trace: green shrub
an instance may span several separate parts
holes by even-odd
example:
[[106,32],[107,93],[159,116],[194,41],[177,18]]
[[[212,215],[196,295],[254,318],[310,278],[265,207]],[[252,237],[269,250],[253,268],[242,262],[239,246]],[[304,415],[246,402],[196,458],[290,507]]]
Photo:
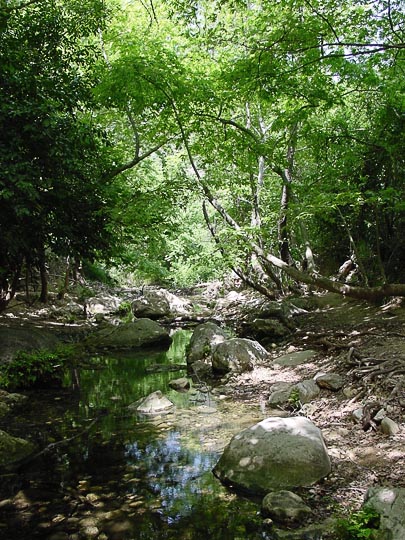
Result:
[[376,531],[379,527],[380,521],[380,515],[372,509],[364,508],[357,512],[351,514],[349,518],[343,518],[338,520],[336,530],[339,540],[372,540],[375,536]]
[[121,302],[116,312],[121,318],[124,322],[132,322],[133,320],[132,307],[132,303],[129,301],[125,301]]
[[295,409],[296,408],[301,408],[301,404],[300,400],[299,391],[297,388],[293,388],[290,393],[288,400],[289,405]]
[[85,277],[89,280],[99,282],[108,285],[113,285],[114,281],[107,271],[107,270],[98,264],[91,262],[87,260],[83,260],[83,273]]
[[68,360],[72,359],[74,352],[73,347],[69,346],[65,346],[52,351],[43,350],[32,352],[19,352],[12,361],[0,367],[0,387],[11,390],[41,386],[60,384],[64,374],[64,370]]

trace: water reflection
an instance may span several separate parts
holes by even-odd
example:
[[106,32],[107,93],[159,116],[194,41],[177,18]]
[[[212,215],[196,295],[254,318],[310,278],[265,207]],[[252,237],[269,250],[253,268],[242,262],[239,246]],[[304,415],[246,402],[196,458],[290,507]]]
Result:
[[155,365],[163,367],[169,367],[175,365],[185,365],[185,348],[191,336],[191,331],[178,331],[173,334],[173,340],[169,350],[162,352],[149,351],[139,352],[129,352],[118,355],[100,357],[92,360],[97,363],[93,369],[81,370],[78,379],[81,395],[79,412],[84,418],[92,415],[94,410],[107,410],[112,413],[122,410],[123,407],[156,390],[161,390],[164,394],[169,394],[178,402],[182,401],[181,396],[169,388],[168,383],[174,378],[184,375],[185,369],[177,371],[168,371],[150,372],[148,368]]
[[[258,508],[255,503],[230,494],[214,477],[211,471],[219,456],[224,426],[242,421],[240,411],[225,410],[220,415],[210,395],[195,389],[188,393],[177,393],[168,386],[169,381],[184,375],[184,371],[170,371],[148,372],[151,365],[169,366],[173,364],[185,364],[185,349],[192,332],[181,331],[174,333],[172,347],[166,352],[150,352],[100,357],[91,368],[82,370],[67,381],[76,388],[73,393],[32,395],[32,411],[21,420],[21,432],[27,424],[41,448],[53,441],[68,439],[70,444],[59,446],[24,469],[19,478],[25,477],[14,491],[3,492],[0,483],[0,498],[11,500],[8,506],[0,506],[0,538],[26,540],[41,538],[52,540],[53,535],[84,539],[97,536],[106,540],[195,539],[208,538],[225,540],[258,538],[252,527]],[[128,404],[159,389],[176,404],[176,410],[169,415],[148,420],[138,418],[127,409]],[[99,418],[93,428],[86,430],[94,418]],[[202,403],[211,407],[198,407]]]

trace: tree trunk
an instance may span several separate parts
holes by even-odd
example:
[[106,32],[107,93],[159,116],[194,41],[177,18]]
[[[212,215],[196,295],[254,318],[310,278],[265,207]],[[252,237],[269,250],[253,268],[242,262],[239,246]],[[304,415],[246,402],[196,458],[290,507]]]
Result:
[[40,297],[39,301],[43,303],[48,303],[48,278],[47,274],[46,263],[45,250],[42,250],[41,255],[40,253],[39,267],[41,284],[41,288]]
[[11,278],[11,283],[9,283],[9,279],[5,277],[1,279],[0,286],[0,312],[4,311],[9,303],[14,297],[16,293],[21,272],[21,264],[15,270]]
[[69,286],[70,268],[70,258],[68,255],[66,258],[66,263],[64,279],[63,285],[61,289],[58,293],[58,299],[63,299],[68,290]]
[[298,124],[296,123],[290,128],[290,137],[287,150],[287,164],[286,168],[275,168],[275,172],[278,173],[282,180],[282,190],[280,204],[280,214],[278,226],[279,247],[280,257],[284,262],[290,265],[295,265],[294,260],[291,254],[288,227],[288,214],[292,188],[295,152],[297,139]]

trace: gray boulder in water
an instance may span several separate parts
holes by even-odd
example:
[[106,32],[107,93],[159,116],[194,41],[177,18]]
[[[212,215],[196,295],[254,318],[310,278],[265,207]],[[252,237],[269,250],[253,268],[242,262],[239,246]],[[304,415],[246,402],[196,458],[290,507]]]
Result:
[[155,415],[164,414],[170,412],[174,408],[174,404],[165,396],[163,395],[161,391],[156,391],[141,399],[129,405],[128,408],[131,411],[136,412],[143,415]]
[[226,332],[213,322],[206,322],[196,327],[191,338],[187,355],[187,363],[190,365],[198,361],[202,361],[211,364],[211,356],[216,346],[226,340],[227,336]]
[[0,429],[0,468],[13,466],[32,454],[35,449],[35,445],[28,441],[20,438],[14,437]]
[[87,338],[85,344],[94,349],[106,349],[127,350],[150,346],[168,346],[171,342],[171,338],[167,330],[154,321],[147,319],[140,319],[133,322],[121,324],[117,326],[111,325],[106,326],[96,331]]
[[254,493],[260,494],[280,489],[288,489],[301,486],[307,486],[312,484],[329,474],[331,467],[330,461],[321,432],[311,421],[304,417],[294,417],[288,418],[270,417],[243,431],[233,437],[214,469],[214,474],[224,483]]
[[252,340],[241,338],[233,338],[220,343],[213,352],[212,363],[213,370],[222,373],[232,372],[241,373],[252,370],[256,362],[264,360],[269,357],[267,351],[257,342]]
[[15,356],[18,351],[30,351],[43,349],[50,350],[54,349],[60,342],[58,338],[51,331],[46,328],[36,327],[32,324],[24,326],[5,326],[0,327],[0,341],[1,345],[0,356],[0,361],[9,361]]

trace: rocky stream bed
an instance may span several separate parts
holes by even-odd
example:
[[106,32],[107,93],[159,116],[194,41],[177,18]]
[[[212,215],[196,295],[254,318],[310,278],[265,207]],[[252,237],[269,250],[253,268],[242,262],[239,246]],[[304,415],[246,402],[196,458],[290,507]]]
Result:
[[[185,296],[154,291],[104,291],[81,304],[74,299],[67,303],[34,309],[17,302],[0,319],[0,335],[4,360],[17,348],[51,347],[57,341],[78,343],[88,339],[87,367],[67,374],[64,388],[22,392],[27,396],[22,403],[4,393],[0,396],[0,429],[35,444],[34,459],[0,471],[0,539],[98,540],[172,539],[272,539],[337,538],[330,525],[335,518],[359,510],[370,488],[396,489],[398,512],[405,516],[404,503],[404,436],[405,310],[397,300],[378,307],[329,295],[313,295],[274,303],[243,290],[226,291],[213,285]],[[261,496],[237,492],[221,483],[211,472],[232,437],[251,425],[270,418],[307,418],[323,432],[332,471],[316,483],[293,490],[309,511],[298,519],[266,517]],[[203,347],[201,364],[186,363],[186,345],[194,328],[209,321],[228,331],[228,339],[251,339],[265,347],[266,354],[257,358],[248,366],[209,372],[210,350]],[[103,341],[117,326],[124,306],[130,305],[137,319],[151,318],[156,338],[163,344],[157,327],[182,330],[174,338],[169,352],[150,348],[150,342],[136,343],[136,350],[115,352]],[[127,405],[159,389],[175,404],[173,410],[162,416],[139,418]],[[393,535],[385,530],[379,538],[403,540],[404,523],[397,517]],[[181,392],[172,389],[171,380],[187,377],[191,384]]]

